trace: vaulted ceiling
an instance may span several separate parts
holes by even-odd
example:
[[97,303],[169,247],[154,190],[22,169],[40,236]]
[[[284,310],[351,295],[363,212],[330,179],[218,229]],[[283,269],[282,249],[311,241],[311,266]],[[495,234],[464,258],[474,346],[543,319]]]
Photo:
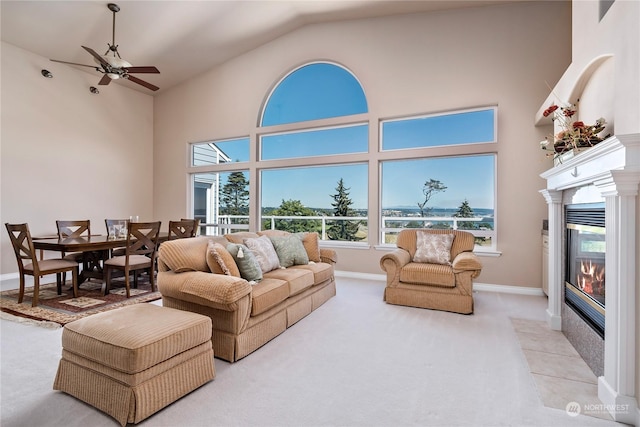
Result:
[[[121,56],[135,66],[155,65],[161,74],[135,75],[159,87],[158,93],[204,72],[222,63],[307,24],[412,13],[429,12],[447,9],[484,6],[515,1],[511,0],[447,0],[397,1],[375,0],[341,1],[319,0],[275,1],[115,1],[121,9],[116,15],[115,30],[115,43]],[[104,54],[112,40],[112,12],[108,9],[106,1],[11,1],[2,0],[0,4],[1,24],[1,37],[3,41],[48,58],[94,66],[93,57],[80,46],[90,47],[100,54]],[[155,93],[122,79],[119,83],[149,94]],[[96,74],[96,84],[101,75],[90,68],[76,67],[81,70]]]

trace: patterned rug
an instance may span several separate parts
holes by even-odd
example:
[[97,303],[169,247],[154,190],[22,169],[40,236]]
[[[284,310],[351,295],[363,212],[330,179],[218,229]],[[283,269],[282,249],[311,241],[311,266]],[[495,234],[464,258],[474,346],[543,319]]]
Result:
[[18,289],[9,290],[0,292],[0,311],[19,317],[39,321],[54,322],[60,325],[94,314],[133,304],[148,302],[160,299],[161,295],[158,291],[152,292],[147,278],[140,278],[138,289],[131,288],[130,298],[126,298],[126,292],[123,279],[113,279],[110,294],[103,296],[101,292],[102,282],[90,281],[82,283],[79,288],[78,298],[74,298],[70,283],[62,287],[62,294],[58,296],[55,283],[41,285],[39,295],[39,306],[31,307],[33,291],[33,287],[26,287],[23,302],[18,304]]

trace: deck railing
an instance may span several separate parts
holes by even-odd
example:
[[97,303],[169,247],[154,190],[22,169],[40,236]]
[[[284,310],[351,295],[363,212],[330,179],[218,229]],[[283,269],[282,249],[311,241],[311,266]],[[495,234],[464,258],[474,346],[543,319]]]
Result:
[[[460,223],[479,222],[485,218],[479,217],[467,217],[469,218],[446,216],[412,217],[382,216],[382,222],[383,226],[380,230],[382,243],[390,244],[395,242],[395,236],[409,224],[413,228],[441,228],[443,225],[450,229],[457,230]],[[320,235],[322,240],[330,240],[327,236],[328,223],[336,221],[360,221],[368,229],[368,217],[362,216],[341,217],[337,216],[285,216],[265,215],[261,217],[262,224],[268,224],[268,229],[276,229],[276,221],[280,220],[313,221],[320,221],[321,227]],[[219,215],[217,223],[200,223],[202,235],[221,235],[233,232],[249,230],[249,215]],[[463,229],[472,233],[479,239],[494,239],[496,230],[488,229],[467,229]]]

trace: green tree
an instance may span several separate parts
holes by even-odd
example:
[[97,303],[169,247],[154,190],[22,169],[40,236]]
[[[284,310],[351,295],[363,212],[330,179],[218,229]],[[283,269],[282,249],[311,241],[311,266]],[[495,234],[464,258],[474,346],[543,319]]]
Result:
[[[356,236],[362,221],[336,220],[330,222],[327,228],[327,235],[330,240],[351,241],[362,240]],[[334,209],[334,216],[341,217],[346,217],[357,216],[351,207],[353,203],[351,198],[349,198],[349,188],[344,187],[344,182],[341,177],[336,188],[337,193],[331,196],[335,201],[331,204]]]
[[[466,198],[459,207],[457,212],[452,216],[454,217],[463,218],[467,218],[474,217],[474,213]],[[458,222],[458,229],[472,229],[476,228],[475,223],[470,221]]]
[[[420,216],[425,216],[425,207],[431,198],[435,193],[442,192],[446,191],[447,187],[439,180],[429,179],[429,181],[426,181],[423,186],[423,193],[425,197],[424,202],[418,202],[417,205],[420,210]],[[432,208],[426,208],[427,212]]]
[[[275,229],[292,232],[313,231],[321,231],[321,224],[320,220],[306,219],[275,219]],[[281,205],[270,212],[266,215],[273,216],[298,216],[302,217],[309,216],[315,216],[316,214],[313,210],[304,206],[300,200],[284,200],[283,198]],[[268,219],[263,222],[263,229],[271,229],[271,221]]]
[[249,183],[242,172],[232,172],[221,190],[221,214],[226,215],[248,215],[249,197],[249,192],[247,188]]

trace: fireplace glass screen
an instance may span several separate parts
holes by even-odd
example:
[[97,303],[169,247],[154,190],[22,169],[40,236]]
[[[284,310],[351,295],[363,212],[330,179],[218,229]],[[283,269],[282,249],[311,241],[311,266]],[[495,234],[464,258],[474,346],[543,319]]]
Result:
[[575,205],[567,206],[566,215],[566,257],[565,280],[565,302],[575,310],[600,335],[604,335],[605,291],[605,230],[604,205],[597,204],[591,205]]

